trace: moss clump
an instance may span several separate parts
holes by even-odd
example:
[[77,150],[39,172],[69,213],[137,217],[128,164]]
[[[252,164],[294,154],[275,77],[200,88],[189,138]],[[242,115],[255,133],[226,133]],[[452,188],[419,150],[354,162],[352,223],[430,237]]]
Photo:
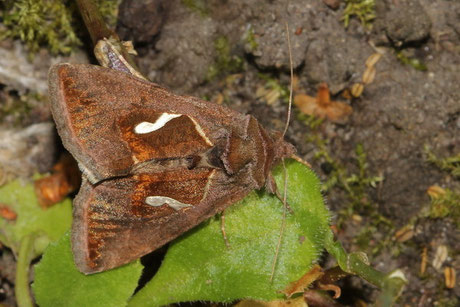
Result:
[[297,120],[301,121],[304,125],[308,127],[309,129],[314,131],[316,129],[324,122],[324,119],[303,113],[298,113],[297,118]]
[[426,160],[430,163],[435,165],[442,170],[447,172],[453,176],[459,178],[460,178],[460,152],[456,155],[450,157],[444,158],[440,158],[435,155],[432,151],[429,146],[425,146],[424,150],[426,155]]
[[4,97],[3,103],[0,104],[0,122],[8,122],[15,126],[21,126],[28,118],[33,107],[30,101],[42,101],[45,99],[38,94],[34,93],[30,93],[25,95],[19,96],[11,93],[7,93]]
[[191,10],[197,13],[203,17],[204,17],[209,15],[209,11],[207,6],[206,1],[202,0],[182,0],[182,4]]
[[429,215],[432,218],[439,218],[450,217],[457,222],[457,227],[460,227],[460,193],[451,190],[447,188],[445,189],[440,189],[441,193],[436,193],[436,195],[431,195],[431,203]]
[[[322,122],[310,116],[303,115],[303,122],[311,128],[312,132],[308,137],[307,142],[313,143],[317,149],[315,153],[315,159],[321,160],[321,165],[328,178],[322,185],[323,192],[326,193],[334,188],[344,192],[347,200],[347,204],[343,205],[343,209],[339,211],[336,224],[338,228],[342,228],[347,223],[351,220],[362,221],[362,216],[369,217],[362,225],[360,233],[353,240],[361,249],[373,255],[378,254],[385,246],[388,242],[382,240],[373,242],[372,238],[378,231],[391,232],[394,227],[391,222],[378,212],[378,208],[369,194],[369,188],[374,188],[385,179],[381,176],[377,176],[369,174],[369,170],[366,153],[362,144],[358,144],[355,149],[354,168],[348,168],[339,161],[329,152],[327,141],[322,138],[318,132],[318,128]],[[371,243],[375,245],[370,246]]]
[[258,48],[258,44],[256,40],[255,35],[253,28],[249,28],[246,32],[245,35],[245,39],[250,51],[254,51]]
[[53,54],[68,53],[76,46],[80,44],[80,41],[76,35],[72,25],[72,14],[75,8],[65,1],[49,0],[20,0],[14,1],[8,0],[3,3],[3,8],[2,17],[5,28],[0,33],[0,39],[10,38],[15,39],[19,38],[25,43],[31,54],[35,53],[43,45],[47,45]]
[[272,104],[275,100],[280,99],[288,104],[290,95],[289,88],[290,87],[280,84],[279,79],[273,77],[268,74],[260,73],[258,75],[261,79],[265,81],[264,88],[265,90],[257,94],[257,96],[261,95],[268,104]]
[[402,64],[411,66],[415,69],[421,71],[427,71],[428,68],[427,67],[420,59],[406,55],[403,50],[399,50],[401,51],[396,51],[396,56],[397,58]]
[[[74,1],[48,0],[6,0],[1,5],[2,13],[3,27],[0,31],[0,41],[8,38],[15,39],[19,39],[25,43],[31,55],[37,52],[41,46],[46,47],[54,54],[64,53],[65,54],[69,53],[77,46],[81,44],[80,40],[77,36],[76,29],[84,26],[77,24],[77,9]],[[102,14],[110,25],[115,25],[120,0],[114,1],[100,0],[95,2],[99,7]]]
[[[440,218],[449,217],[456,221],[457,228],[460,228],[460,191],[447,188],[442,188],[436,185],[429,187],[427,192],[431,199],[429,214],[429,217],[434,218]],[[433,164],[443,171],[456,178],[460,178],[460,153],[451,157],[441,158],[437,157],[427,145],[424,149],[427,162]]]
[[115,27],[117,22],[118,13],[118,9],[120,4],[122,0],[95,0],[95,2],[98,7],[101,14],[108,25],[110,27]]
[[350,18],[354,15],[360,19],[361,23],[364,27],[371,28],[371,22],[375,19],[376,15],[375,10],[375,0],[345,0],[346,6],[342,18],[345,27],[348,27]]
[[351,172],[344,167],[341,163],[332,158],[326,149],[326,143],[316,141],[321,150],[316,153],[315,157],[324,159],[330,172],[329,179],[323,184],[323,190],[327,191],[336,186],[346,191],[347,196],[352,204],[349,208],[353,211],[357,209],[365,209],[371,206],[369,199],[370,199],[366,192],[369,187],[375,188],[379,182],[383,181],[383,177],[379,176],[369,176],[368,171],[367,155],[362,144],[358,144],[355,149],[357,172]]
[[221,36],[216,39],[214,46],[217,55],[215,63],[212,65],[210,67],[207,74],[207,79],[210,80],[214,79],[216,76],[223,72],[232,73],[240,72],[243,68],[243,61],[240,57],[236,56],[232,56],[230,52],[231,50],[230,45],[228,40],[225,36]]

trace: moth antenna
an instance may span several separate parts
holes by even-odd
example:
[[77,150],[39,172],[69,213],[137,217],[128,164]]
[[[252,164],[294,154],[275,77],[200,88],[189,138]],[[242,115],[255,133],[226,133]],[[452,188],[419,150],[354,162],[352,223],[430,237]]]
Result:
[[288,111],[287,115],[286,124],[283,132],[281,137],[284,138],[285,135],[288,129],[289,124],[291,116],[292,103],[293,93],[293,81],[294,77],[293,66],[292,54],[290,38],[289,30],[289,26],[287,22],[285,22],[286,31],[288,47],[289,56],[290,70],[290,91],[288,105]]
[[[283,234],[286,226],[287,202],[287,189],[288,177],[284,159],[283,157],[281,160],[282,161],[284,178],[283,197],[283,213],[281,229],[272,265],[272,269],[270,278],[270,282],[272,282],[274,277],[275,272],[279,253],[281,246]],[[289,53],[290,73],[290,93],[289,100],[288,111],[285,128],[282,134],[281,138],[284,138],[288,128],[290,120],[291,114],[292,101],[293,91],[293,66],[291,45],[289,31],[289,27],[288,22],[285,22],[287,39]]]

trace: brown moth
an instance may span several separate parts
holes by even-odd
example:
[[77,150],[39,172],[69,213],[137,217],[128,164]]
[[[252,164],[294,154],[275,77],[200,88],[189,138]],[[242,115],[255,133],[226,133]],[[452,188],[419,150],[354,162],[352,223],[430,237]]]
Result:
[[293,146],[285,141],[280,133],[266,131],[253,116],[241,114],[226,107],[192,97],[175,95],[160,86],[124,72],[92,65],[76,64],[59,64],[51,68],[49,75],[49,91],[53,116],[64,145],[76,159],[83,174],[83,182],[80,190],[74,201],[74,219],[72,229],[72,248],[76,265],[81,272],[88,274],[107,270],[132,261],[162,246],[212,216],[245,197],[250,191],[266,187],[269,192],[276,193],[276,187],[270,172],[273,165],[283,157],[291,157],[294,152]]

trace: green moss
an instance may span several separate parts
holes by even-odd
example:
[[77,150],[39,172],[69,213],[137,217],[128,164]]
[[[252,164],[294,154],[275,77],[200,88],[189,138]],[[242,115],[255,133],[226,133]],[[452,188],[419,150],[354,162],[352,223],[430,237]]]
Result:
[[182,0],[182,4],[191,10],[199,14],[204,17],[209,15],[209,12],[206,1],[202,0]]
[[[24,42],[28,49],[31,56],[37,52],[40,47],[46,47],[54,54],[65,54],[69,53],[77,46],[82,44],[76,33],[76,29],[84,27],[78,23],[76,6],[74,1],[46,0],[5,0],[2,5],[2,18],[4,27],[0,32],[0,40],[9,39],[19,39]],[[120,0],[114,1],[100,0],[95,3],[99,5],[102,14],[111,25],[115,24]]]
[[353,212],[356,209],[364,209],[371,206],[370,199],[366,192],[369,187],[375,188],[379,182],[383,181],[383,176],[370,176],[368,173],[368,169],[367,156],[361,143],[357,145],[355,151],[356,159],[355,159],[357,170],[353,172],[347,169],[338,161],[333,158],[326,149],[326,145],[325,141],[315,140],[320,149],[314,156],[318,159],[324,159],[331,171],[328,180],[323,185],[323,190],[326,192],[336,186],[344,190],[352,205],[350,208]]
[[[438,187],[437,189],[433,189],[432,193],[427,193],[431,196],[431,201],[428,216],[432,218],[442,218],[449,217],[456,221],[457,228],[460,228],[460,191],[457,189],[452,190],[448,188],[442,188]],[[460,178],[460,153],[451,157],[441,158],[437,156],[430,148],[429,146],[425,146],[424,150],[426,155],[426,161],[436,166],[441,170],[446,172],[453,177]]]
[[411,66],[415,69],[421,71],[425,71],[427,70],[427,66],[419,59],[414,57],[410,57],[406,55],[402,50],[396,52],[396,56],[397,58],[402,64]]
[[309,127],[310,130],[316,130],[324,121],[324,119],[319,117],[317,117],[303,113],[298,113],[297,118],[297,120],[302,121],[305,126]]
[[348,202],[342,206],[343,209],[338,212],[336,223],[338,228],[342,228],[356,217],[363,216],[369,217],[362,224],[360,232],[354,239],[354,243],[361,249],[372,255],[378,254],[386,245],[391,244],[390,239],[384,242],[383,240],[376,242],[372,239],[377,231],[391,232],[395,229],[391,222],[378,212],[378,207],[372,200],[369,194],[369,190],[376,187],[378,183],[385,179],[381,176],[369,174],[369,172],[366,153],[362,144],[358,144],[355,149],[354,167],[348,168],[343,165],[343,163],[336,159],[329,150],[327,141],[323,139],[317,131],[321,121],[308,116],[302,115],[303,122],[312,130],[306,141],[316,146],[315,159],[321,160],[323,168],[327,174],[327,179],[322,185],[322,190],[324,194],[334,189],[339,194],[343,193]]
[[122,0],[94,0],[96,4],[99,8],[99,10],[101,14],[104,18],[109,27],[115,28],[116,24],[118,15],[118,8]]
[[460,227],[460,193],[447,188],[443,189],[445,193],[440,195],[437,197],[432,197],[429,216],[432,218],[438,218],[451,217],[457,223],[457,227]]
[[447,172],[453,176],[456,177],[460,177],[460,152],[456,155],[450,157],[444,158],[440,158],[435,155],[432,151],[429,146],[425,146],[424,150],[426,155],[426,160],[430,163],[435,165],[442,170]]
[[345,0],[346,6],[343,13],[342,18],[345,27],[348,27],[350,18],[353,16],[355,16],[360,19],[361,23],[364,27],[371,28],[371,22],[376,18],[375,9],[375,0]]
[[434,303],[434,306],[452,307],[456,307],[459,306],[460,302],[460,299],[459,301],[458,297],[450,296],[448,297],[444,297]]
[[19,38],[25,43],[31,54],[37,52],[42,45],[47,45],[53,54],[62,53],[69,53],[75,46],[81,44],[72,27],[72,14],[75,9],[74,6],[64,1],[50,0],[23,0],[11,1],[5,1],[2,16],[5,29],[0,32],[0,39],[10,38],[15,39]]
[[207,75],[207,79],[210,80],[214,79],[216,76],[224,72],[229,73],[235,73],[241,71],[243,68],[243,61],[240,57],[231,55],[231,50],[230,45],[228,39],[224,36],[220,36],[215,40],[214,46],[217,56],[214,64],[209,67]]
[[249,46],[250,51],[254,51],[258,48],[258,44],[255,38],[255,34],[253,28],[249,28],[246,32],[245,34],[245,38],[246,42]]
[[42,102],[46,99],[40,95],[36,93],[31,93],[19,96],[14,95],[9,93],[4,95],[4,99],[0,105],[0,122],[8,121],[10,123],[14,126],[21,126],[24,121],[28,119],[29,113],[33,108],[34,102]]
[[[399,248],[396,247],[392,236],[382,236],[379,240],[375,240],[375,234],[382,231],[382,227],[379,227],[380,221],[376,220],[377,221],[372,220],[371,222],[364,225],[360,228],[358,233],[353,239],[353,243],[357,246],[359,250],[363,250],[367,252],[367,254],[374,256],[379,254],[386,249],[393,249],[392,255],[399,253]],[[391,233],[393,229],[392,227],[387,227],[385,230],[386,233]],[[377,218],[381,215],[375,215]]]
[[279,79],[264,73],[259,73],[258,75],[261,79],[265,81],[265,83],[264,87],[270,91],[276,92],[277,97],[278,97],[283,101],[288,104],[290,95],[289,91],[289,87],[284,85],[280,84]]

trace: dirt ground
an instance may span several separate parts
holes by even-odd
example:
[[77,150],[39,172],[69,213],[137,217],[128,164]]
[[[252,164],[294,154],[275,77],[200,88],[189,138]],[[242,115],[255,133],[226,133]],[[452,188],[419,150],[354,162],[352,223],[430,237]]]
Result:
[[[347,28],[342,19],[345,7],[344,1],[299,0],[285,1],[252,0],[162,1],[149,0],[142,4],[124,1],[121,7],[117,30],[123,39],[132,40],[139,53],[138,62],[140,69],[153,81],[169,88],[175,92],[204,98],[227,105],[241,112],[253,114],[266,128],[282,130],[287,113],[286,92],[290,82],[288,47],[286,40],[285,21],[290,25],[293,67],[298,80],[295,93],[315,96],[320,82],[327,82],[334,101],[341,101],[351,106],[353,113],[334,122],[326,119],[316,125],[294,106],[292,119],[286,138],[296,146],[299,156],[309,162],[322,180],[330,186],[325,195],[329,207],[333,213],[338,237],[348,251],[360,250],[367,253],[373,266],[382,271],[402,270],[408,281],[406,289],[398,301],[398,306],[459,306],[460,288],[458,281],[452,289],[446,288],[444,274],[445,267],[453,267],[460,280],[460,236],[458,216],[450,215],[436,219],[426,213],[430,210],[429,186],[436,185],[460,194],[459,178],[429,162],[430,152],[440,159],[457,155],[460,151],[460,2],[444,0],[383,0],[377,2],[375,19],[364,25],[356,17],[351,17]],[[360,299],[369,304],[376,297],[376,289],[358,278],[349,278],[340,285],[345,289],[342,304],[355,305]],[[354,83],[359,83],[366,68],[366,61],[374,52],[383,55],[375,65],[375,79],[365,87],[358,99],[346,94]],[[434,262],[440,246],[447,246],[448,255],[440,264]],[[420,271],[424,252],[428,263],[425,273]],[[49,112],[39,111],[41,119],[49,121]],[[356,148],[361,144],[364,151],[357,155]],[[324,258],[321,264],[328,265],[332,260]],[[359,158],[367,159],[360,166]]]

